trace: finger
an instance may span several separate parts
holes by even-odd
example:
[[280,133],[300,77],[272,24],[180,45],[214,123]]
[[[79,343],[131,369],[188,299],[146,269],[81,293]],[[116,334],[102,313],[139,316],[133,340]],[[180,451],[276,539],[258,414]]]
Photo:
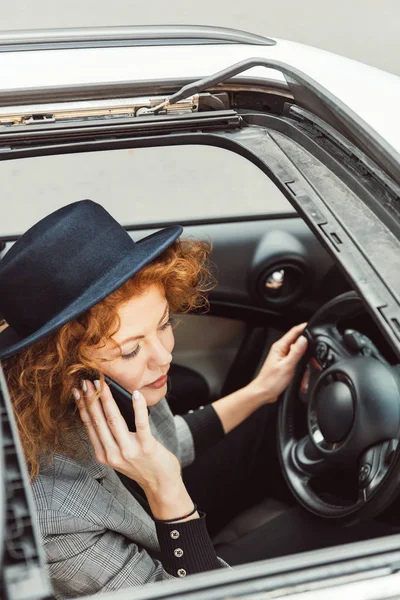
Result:
[[107,453],[118,448],[116,441],[107,423],[101,403],[94,386],[92,382],[88,380],[84,380],[86,385],[83,385],[83,399],[93,427],[103,447]]
[[275,348],[281,356],[286,356],[289,352],[292,345],[299,337],[305,328],[308,323],[304,322],[291,328],[290,330],[275,343]]
[[302,335],[291,345],[289,353],[287,356],[288,361],[296,364],[304,354],[306,350],[308,345],[308,339]]
[[147,404],[143,395],[137,390],[135,390],[132,397],[135,417],[135,423],[137,436],[138,440],[142,443],[148,441],[152,436],[149,420],[148,413]]
[[113,436],[121,450],[126,447],[131,443],[131,438],[129,430],[125,420],[122,415],[113,397],[110,389],[106,382],[101,390],[100,381],[96,380],[94,383],[95,388],[99,393],[101,391],[100,398],[101,404],[107,424]]
[[82,422],[87,432],[90,441],[93,447],[95,453],[96,459],[100,462],[105,462],[105,454],[104,449],[94,427],[93,426],[91,420],[81,393],[74,387],[73,393],[77,406],[80,416]]

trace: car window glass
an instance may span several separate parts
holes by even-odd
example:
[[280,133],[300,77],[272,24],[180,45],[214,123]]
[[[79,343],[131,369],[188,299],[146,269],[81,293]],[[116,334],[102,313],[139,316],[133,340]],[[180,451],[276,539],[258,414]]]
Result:
[[2,184],[0,236],[19,234],[45,215],[66,204],[80,199],[89,198],[102,204],[123,225],[167,222],[259,214],[269,215],[293,212],[293,208],[270,180],[255,166],[243,157],[219,148],[198,146],[180,146],[176,147],[130,149],[38,157],[0,162],[0,177]]

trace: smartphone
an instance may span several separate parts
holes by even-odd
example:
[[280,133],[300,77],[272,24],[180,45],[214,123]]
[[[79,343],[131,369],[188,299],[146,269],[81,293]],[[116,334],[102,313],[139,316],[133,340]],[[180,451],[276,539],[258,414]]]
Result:
[[105,381],[109,386],[112,393],[114,399],[122,415],[127,424],[128,428],[132,433],[136,431],[134,415],[134,411],[132,403],[132,394],[120,385],[113,380],[106,376],[105,377]]
[[[109,386],[114,399],[123,417],[127,424],[129,430],[132,432],[136,431],[134,415],[134,411],[132,403],[132,394],[116,382],[107,376],[105,376],[105,380],[108,385]],[[89,371],[84,373],[84,378],[93,381],[100,378],[97,372]]]

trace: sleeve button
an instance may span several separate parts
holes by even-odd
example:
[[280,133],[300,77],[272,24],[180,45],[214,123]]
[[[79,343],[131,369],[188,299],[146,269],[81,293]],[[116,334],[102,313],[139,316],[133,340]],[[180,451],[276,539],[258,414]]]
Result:
[[182,557],[184,553],[182,549],[180,548],[176,548],[174,551],[175,558],[176,557],[178,558]]
[[176,539],[178,539],[180,535],[179,531],[175,530],[172,530],[170,533],[170,537],[175,540]]
[[187,574],[186,570],[182,568],[178,569],[177,573],[179,577],[185,577]]

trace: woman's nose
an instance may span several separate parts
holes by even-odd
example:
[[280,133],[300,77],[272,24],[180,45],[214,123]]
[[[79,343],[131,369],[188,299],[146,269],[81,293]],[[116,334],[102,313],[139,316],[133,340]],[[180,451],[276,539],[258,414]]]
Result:
[[167,365],[171,363],[172,359],[172,355],[170,350],[164,346],[160,339],[155,339],[151,345],[151,349],[148,364],[149,368],[155,368]]

